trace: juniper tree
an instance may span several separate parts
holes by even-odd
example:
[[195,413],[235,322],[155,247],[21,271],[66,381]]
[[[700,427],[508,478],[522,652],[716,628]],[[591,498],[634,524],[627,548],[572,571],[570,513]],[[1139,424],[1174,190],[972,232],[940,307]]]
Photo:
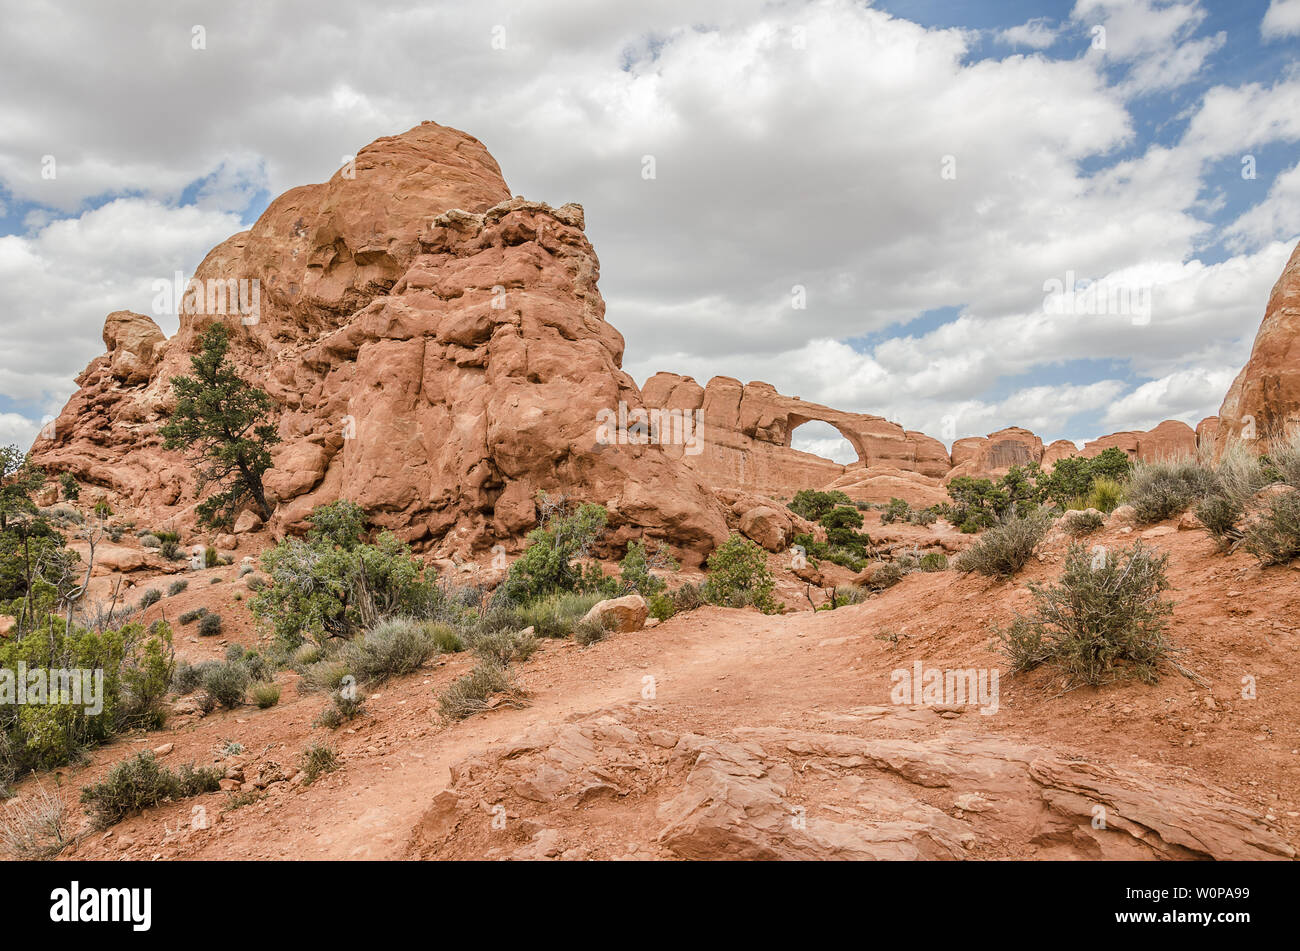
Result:
[[165,448],[183,450],[198,466],[199,490],[215,484],[219,491],[199,505],[196,512],[201,523],[216,528],[229,528],[242,505],[252,502],[265,520],[271,516],[261,477],[271,465],[270,447],[280,442],[274,426],[264,420],[274,407],[270,396],[241,378],[227,358],[229,347],[228,331],[224,324],[214,323],[203,334],[200,353],[191,357],[193,376],[172,377],[171,384],[178,400],[169,422],[161,428]]

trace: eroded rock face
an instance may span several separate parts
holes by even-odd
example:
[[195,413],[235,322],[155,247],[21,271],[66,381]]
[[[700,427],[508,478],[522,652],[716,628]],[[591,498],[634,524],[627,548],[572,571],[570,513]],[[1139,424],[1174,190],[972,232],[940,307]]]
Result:
[[656,446],[598,442],[600,412],[643,405],[640,391],[621,369],[623,337],[605,321],[596,255],[584,234],[583,209],[512,198],[496,164],[477,139],[428,122],[402,135],[378,140],[358,153],[354,179],[341,170],[327,183],[294,189],[274,201],[250,231],[234,236],[210,252],[195,274],[196,287],[226,289],[225,295],[187,294],[178,334],[152,364],[146,351],[157,344],[148,317],[113,315],[105,333],[111,351],[91,364],[55,427],[55,437],[35,446],[37,462],[107,488],[133,506],[183,520],[196,502],[188,467],[178,454],[162,452],[157,431],[172,400],[169,377],[187,372],[201,332],[214,321],[224,321],[232,334],[231,357],[243,375],[277,401],[281,439],[265,484],[277,507],[270,526],[278,532],[301,530],[312,507],[344,497],[357,502],[406,541],[445,554],[483,552],[499,541],[513,547],[536,520],[534,498],[540,489],[608,506],[613,546],[642,535],[671,542],[692,565],[727,536],[721,507],[696,476],[673,462]]
[[[672,733],[656,727],[652,709],[632,706],[588,714],[558,725],[537,728],[453,766],[451,787],[438,795],[411,837],[410,854],[426,858],[621,858],[629,837],[646,843],[636,857],[708,859],[961,859],[966,858],[1293,859],[1294,850],[1230,794],[1180,773],[1152,767],[1137,771],[1087,761],[1013,739],[956,728],[924,739],[891,734],[908,718],[920,715],[903,708],[864,707],[836,715],[859,733],[737,727],[729,736]],[[487,802],[504,806],[507,827],[494,832],[483,814]],[[602,836],[585,817],[595,808],[600,811]]]
[[859,456],[857,468],[882,467],[920,473],[926,476],[943,476],[950,467],[947,449],[937,440],[873,415],[844,412],[778,393],[770,384],[758,382],[746,384],[729,377],[713,377],[704,388],[689,377],[663,372],[653,375],[642,390],[648,408],[696,415],[695,441],[684,445],[664,445],[665,452],[703,475],[711,486],[775,493],[802,488],[820,488],[841,477],[850,467],[791,448],[792,434],[802,424],[818,420],[836,427]]
[[1300,248],[1298,244],[1273,288],[1248,361],[1232,384],[1220,408],[1218,429],[1213,435],[1215,451],[1221,453],[1233,440],[1242,440],[1253,446],[1300,424]]

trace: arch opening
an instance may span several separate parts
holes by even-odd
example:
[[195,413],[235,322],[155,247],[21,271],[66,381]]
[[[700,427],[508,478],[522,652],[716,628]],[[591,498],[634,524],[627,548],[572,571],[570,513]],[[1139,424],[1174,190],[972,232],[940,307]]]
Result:
[[815,455],[832,462],[842,465],[850,465],[863,461],[846,434],[833,425],[820,420],[791,417],[788,447]]

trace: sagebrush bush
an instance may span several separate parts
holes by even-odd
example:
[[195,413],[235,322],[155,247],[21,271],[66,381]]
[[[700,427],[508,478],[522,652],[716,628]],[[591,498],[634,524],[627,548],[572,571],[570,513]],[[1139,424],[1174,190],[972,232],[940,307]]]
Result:
[[487,661],[482,661],[468,674],[456,680],[438,697],[439,714],[448,721],[457,721],[490,709],[489,700],[494,695],[501,695],[501,706],[522,706],[524,694],[513,683],[505,668]]
[[1173,603],[1159,597],[1169,586],[1165,573],[1168,556],[1151,551],[1138,542],[1131,549],[1092,553],[1084,546],[1073,542],[1069,547],[1061,580],[1056,585],[1029,584],[1034,611],[1028,616],[1017,616],[1009,628],[998,631],[1002,649],[1012,661],[1013,673],[1048,665],[1063,673],[1067,687],[1082,685],[1097,686],[1120,679],[1135,678],[1151,684],[1157,680],[1162,663],[1176,653],[1164,634]]
[[217,661],[207,660],[193,665],[186,661],[177,662],[171,685],[173,690],[182,695],[189,694],[202,685],[203,678],[212,667],[218,665]]
[[1243,536],[1238,526],[1246,511],[1244,503],[1234,495],[1223,492],[1217,492],[1207,496],[1199,502],[1195,510],[1196,516],[1216,540],[1220,547],[1226,549],[1232,547]]
[[778,608],[773,594],[774,582],[766,563],[766,553],[756,543],[733,532],[727,541],[711,554],[706,563],[707,576],[703,588],[704,596],[710,603],[737,606],[752,604],[765,613],[774,613]]
[[573,629],[574,640],[580,645],[585,647],[603,640],[608,636],[608,631],[601,617],[583,618]]
[[1214,491],[1218,486],[1217,477],[1212,470],[1189,458],[1173,462],[1140,463],[1135,469],[1125,491],[1127,502],[1134,508],[1134,515],[1139,523],[1148,524],[1176,517],[1187,511],[1197,500]]
[[1266,508],[1245,533],[1244,544],[1246,550],[1252,554],[1264,565],[1286,563],[1300,556],[1300,490],[1293,489],[1283,494],[1274,496],[1269,500]]
[[62,851],[75,837],[66,827],[69,809],[67,802],[58,790],[52,793],[37,782],[19,799],[0,808],[0,847],[17,858],[25,860],[48,859]]
[[332,748],[320,743],[313,743],[305,749],[302,755],[301,767],[305,776],[304,783],[310,786],[320,775],[337,770],[339,763],[338,756]]
[[539,637],[562,638],[569,636],[575,626],[602,597],[600,593],[558,592],[529,601],[511,609],[512,623],[521,628],[531,626]]
[[525,661],[536,651],[538,644],[536,638],[519,630],[499,629],[492,631],[482,631],[473,633],[468,639],[468,646],[481,660],[505,667],[517,661]]
[[330,705],[323,709],[315,721],[316,725],[334,729],[364,714],[365,697],[353,687],[334,691],[330,696]]
[[700,585],[690,582],[686,582],[669,594],[676,612],[683,612],[698,609],[707,603],[704,593]]
[[200,619],[198,627],[198,634],[202,637],[208,637],[219,636],[222,632],[222,620],[221,615],[213,613],[206,613]]
[[159,763],[150,750],[115,765],[101,782],[87,786],[81,791],[81,802],[87,805],[96,825],[101,828],[111,826],[132,813],[170,799],[188,798],[206,792],[218,790],[223,771],[216,768],[195,768],[188,764],[175,773]]
[[918,561],[917,566],[917,570],[924,572],[937,572],[946,571],[948,567],[948,558],[943,552],[930,552],[922,556]]
[[368,683],[380,683],[392,677],[409,673],[417,669],[439,651],[428,624],[408,618],[393,618],[379,623],[362,637],[346,646],[339,658],[359,680]]
[[1039,513],[1024,516],[1015,516],[986,531],[982,537],[957,557],[956,568],[963,572],[976,572],[990,577],[1005,578],[1014,575],[1028,562],[1051,527],[1051,518]]
[[261,709],[266,709],[276,705],[279,701],[281,694],[281,688],[273,682],[267,681],[262,681],[252,684],[251,693],[256,704]]
[[1105,518],[1098,509],[1070,510],[1061,518],[1060,523],[1062,530],[1073,537],[1082,537],[1093,533],[1101,529],[1105,523]]
[[163,597],[162,592],[156,589],[147,589],[141,597],[139,604],[139,609],[144,610],[160,601]]
[[242,704],[250,678],[246,669],[241,663],[228,661],[215,663],[204,671],[202,678],[202,686],[206,694],[216,703],[224,707],[233,708]]
[[1300,427],[1295,427],[1284,435],[1273,440],[1269,448],[1267,458],[1267,467],[1273,477],[1293,488],[1300,489]]
[[187,579],[179,579],[172,582],[169,587],[167,592],[168,596],[175,596],[187,590],[189,583]]
[[183,625],[187,625],[206,616],[209,612],[207,608],[203,607],[180,614],[179,622]]

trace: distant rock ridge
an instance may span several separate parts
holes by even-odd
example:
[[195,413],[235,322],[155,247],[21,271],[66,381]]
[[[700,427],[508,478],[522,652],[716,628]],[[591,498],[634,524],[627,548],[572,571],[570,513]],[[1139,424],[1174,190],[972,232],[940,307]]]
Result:
[[[216,320],[231,328],[231,358],[244,376],[274,397],[281,440],[265,484],[275,512],[267,527],[275,535],[302,531],[312,507],[340,498],[353,499],[414,547],[441,556],[479,556],[498,544],[515,551],[537,519],[536,496],[540,490],[601,503],[609,509],[612,550],[638,537],[672,543],[687,564],[698,564],[737,524],[764,525],[769,546],[786,529],[748,511],[803,488],[839,487],[855,499],[884,501],[896,495],[924,505],[946,498],[945,484],[960,475],[996,476],[1014,465],[1097,453],[1112,445],[1144,461],[1184,455],[1232,430],[1211,418],[1194,430],[1180,422],[1098,438],[1080,450],[1066,440],[1049,444],[1020,427],[955,442],[950,453],[939,440],[874,415],[846,412],[781,394],[769,384],[715,376],[705,385],[675,373],[657,373],[641,389],[622,369],[624,338],[605,318],[596,253],[586,238],[583,208],[514,198],[483,143],[458,131],[427,121],[403,134],[375,140],[327,182],[293,188],[274,200],[253,227],[222,242],[207,255],[183,294],[178,334],[168,340],[151,317],[122,310],[107,316],[104,353],[77,378],[79,389],[33,447],[34,461],[53,472],[69,472],[111,500],[160,522],[191,526],[197,499],[191,467],[179,453],[164,451],[159,431],[174,403],[169,379],[187,373],[201,333]],[[1300,405],[1293,358],[1297,313],[1295,256],[1274,294],[1253,358],[1229,395],[1230,412],[1288,419]],[[827,423],[841,432],[860,458],[846,466],[791,448],[793,430],[811,420]]]

